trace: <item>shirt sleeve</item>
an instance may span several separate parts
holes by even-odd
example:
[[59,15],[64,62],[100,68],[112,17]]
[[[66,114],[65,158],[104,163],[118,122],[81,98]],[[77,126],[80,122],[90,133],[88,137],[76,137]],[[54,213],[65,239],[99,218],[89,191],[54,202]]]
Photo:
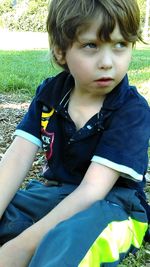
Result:
[[108,129],[104,130],[103,134],[96,148],[92,161],[96,162],[109,167],[118,171],[123,177],[132,179],[136,181],[142,181],[144,175],[147,169],[148,163],[148,146],[150,134],[150,108],[145,105],[135,104],[127,107],[123,107],[115,112],[113,116],[112,120]]
[[41,118],[42,106],[40,102],[36,100],[43,87],[43,82],[37,89],[36,94],[31,103],[27,112],[17,127],[15,132],[14,135],[20,136],[33,143],[40,147],[42,146],[41,137]]

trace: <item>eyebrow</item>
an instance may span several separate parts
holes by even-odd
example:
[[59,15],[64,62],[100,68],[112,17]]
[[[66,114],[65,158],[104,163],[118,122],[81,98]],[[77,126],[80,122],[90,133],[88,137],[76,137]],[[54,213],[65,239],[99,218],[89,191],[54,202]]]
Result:
[[84,43],[89,42],[95,42],[99,39],[96,37],[90,37],[90,36],[86,38],[85,37],[81,38],[83,37],[79,37],[76,39],[80,42],[86,42]]
[[110,38],[112,42],[122,42],[127,41],[122,37],[118,37],[120,38]]
[[[97,38],[91,37],[87,38],[83,37],[84,38],[80,37],[76,40],[80,43],[93,42],[101,41],[101,39],[96,37]],[[116,43],[114,42],[125,42],[126,40],[122,37],[118,37],[120,38],[110,38],[110,42],[109,40],[108,42]],[[106,40],[102,41],[102,42],[106,42],[104,41]],[[107,40],[106,41],[107,43]]]

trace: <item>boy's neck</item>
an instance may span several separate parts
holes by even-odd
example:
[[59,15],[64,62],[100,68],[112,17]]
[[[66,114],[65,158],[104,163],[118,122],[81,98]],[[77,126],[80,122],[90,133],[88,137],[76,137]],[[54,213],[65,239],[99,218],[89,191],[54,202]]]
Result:
[[70,96],[70,99],[68,107],[68,112],[71,118],[74,122],[76,126],[77,130],[83,127],[90,119],[92,117],[99,112],[103,104],[105,97],[106,96],[96,97],[91,97],[91,95],[89,94],[81,94],[73,90]]
[[85,107],[94,106],[92,107],[100,106],[102,105],[106,96],[107,95],[93,95],[92,93],[84,92],[74,89],[73,89],[70,96],[70,100],[74,101],[74,103],[75,101],[77,106]]

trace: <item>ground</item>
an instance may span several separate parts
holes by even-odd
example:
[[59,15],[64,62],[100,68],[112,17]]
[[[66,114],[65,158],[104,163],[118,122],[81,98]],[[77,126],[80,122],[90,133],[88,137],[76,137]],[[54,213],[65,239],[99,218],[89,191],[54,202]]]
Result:
[[[0,159],[1,159],[6,150],[9,146],[12,141],[14,131],[17,125],[20,121],[25,113],[29,105],[29,101],[23,102],[22,103],[21,97],[22,96],[18,97],[15,95],[2,95],[1,93],[0,98]],[[26,183],[29,179],[36,178],[41,180],[43,179],[39,177],[39,175],[41,171],[41,161],[43,161],[43,154],[39,153],[38,153],[36,157],[33,165],[31,170],[28,175],[27,179],[25,181],[22,186],[24,187]]]

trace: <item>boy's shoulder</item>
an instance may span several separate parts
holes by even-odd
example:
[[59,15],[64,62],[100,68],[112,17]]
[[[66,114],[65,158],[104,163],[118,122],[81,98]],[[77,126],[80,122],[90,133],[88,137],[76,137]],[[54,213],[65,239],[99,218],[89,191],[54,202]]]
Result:
[[130,88],[129,92],[129,96],[131,99],[132,101],[132,99],[136,102],[148,108],[150,108],[148,102],[144,96],[140,93],[136,87],[131,85]]
[[139,117],[141,117],[144,113],[146,117],[149,118],[149,122],[150,120],[150,107],[148,102],[144,96],[140,93],[136,87],[137,86],[129,85],[124,102],[121,107],[120,110],[121,111],[125,114],[131,119]]
[[53,87],[56,87],[61,85],[62,87],[68,78],[69,78],[70,74],[68,72],[64,71],[59,73],[54,76],[49,77],[42,81],[42,82],[38,87],[36,93],[37,95],[43,93],[44,91],[48,91],[49,94],[49,91],[53,89]]
[[36,100],[39,101],[43,102],[46,106],[48,103],[48,106],[54,102],[55,104],[60,101],[60,100],[70,89],[72,85],[73,81],[72,77],[68,72],[64,71],[55,76],[45,79],[38,87],[36,91]]

